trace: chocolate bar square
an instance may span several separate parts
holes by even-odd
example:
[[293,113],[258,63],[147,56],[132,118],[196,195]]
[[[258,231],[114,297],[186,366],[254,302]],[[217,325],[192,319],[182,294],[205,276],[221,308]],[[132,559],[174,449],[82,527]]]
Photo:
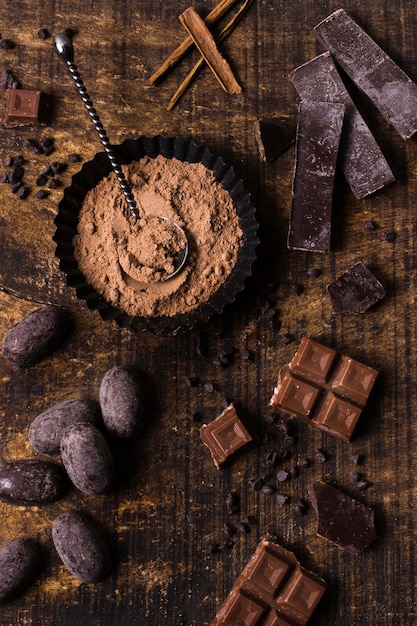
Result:
[[210,450],[214,462],[218,468],[233,459],[237,454],[242,452],[254,443],[254,438],[239,418],[232,402],[214,421],[207,425],[205,423],[200,430],[200,436],[203,442]]
[[291,363],[280,368],[277,384],[269,404],[301,420],[318,427],[347,441],[351,439],[355,428],[375,382],[378,372],[374,369],[304,336]]
[[32,91],[20,89],[7,89],[7,96],[6,111],[3,123],[5,127],[13,127],[27,125],[34,125],[45,124],[47,115],[48,103],[46,96],[39,91]]

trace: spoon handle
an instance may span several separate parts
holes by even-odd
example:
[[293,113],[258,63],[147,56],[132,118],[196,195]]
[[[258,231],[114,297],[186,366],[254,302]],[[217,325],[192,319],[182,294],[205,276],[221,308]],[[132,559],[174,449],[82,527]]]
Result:
[[135,220],[139,218],[139,213],[129,185],[124,175],[121,167],[113,150],[101,121],[95,109],[92,101],[85,87],[80,74],[74,61],[74,52],[72,43],[69,37],[65,33],[60,33],[54,37],[54,43],[55,49],[60,57],[66,62],[69,72],[73,79],[84,104],[97,132],[104,149],[108,156],[113,170],[115,173],[129,208]]

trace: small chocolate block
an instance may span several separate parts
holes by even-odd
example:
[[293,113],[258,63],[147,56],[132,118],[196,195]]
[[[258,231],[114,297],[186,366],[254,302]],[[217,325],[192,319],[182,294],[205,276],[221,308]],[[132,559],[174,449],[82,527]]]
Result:
[[377,538],[374,523],[374,511],[370,508],[333,487],[320,481],[318,481],[309,486],[308,490],[311,498],[312,504],[317,516],[317,535],[354,552],[362,551]]
[[410,138],[417,130],[417,86],[394,62],[380,47],[343,9],[338,9],[315,27],[315,33],[320,42],[332,53],[338,63],[352,80],[370,99],[380,111],[390,125],[391,124],[404,139]]
[[392,172],[373,135],[356,107],[347,90],[328,51],[295,69],[289,76],[301,99],[308,101],[327,101],[344,103],[346,107],[338,160],[344,175],[355,197],[360,199],[380,189],[395,180]]
[[318,427],[342,439],[349,441],[372,389],[378,373],[376,370],[304,336],[291,363],[281,368],[279,372],[278,383],[269,404],[301,420]]
[[48,102],[46,96],[39,91],[31,91],[20,89],[8,89],[7,94],[6,113],[2,124],[6,127],[12,127],[28,125],[36,125],[45,124],[48,110]]
[[268,162],[272,161],[289,147],[295,140],[295,136],[296,132],[295,125],[290,122],[287,117],[275,121],[259,120],[254,121],[254,131],[255,139],[260,156],[263,161]]
[[293,196],[287,244],[289,249],[324,253],[330,251],[331,218],[335,172],[345,108],[345,104],[325,102],[300,102],[296,144],[296,161],[293,186]]
[[210,626],[301,626],[306,624],[314,612],[327,587],[326,583],[315,574],[303,568],[299,563],[293,553],[278,545],[270,536],[266,534],[260,542],[251,558],[235,583],[229,595],[213,620]]
[[362,263],[358,262],[335,280],[327,285],[327,290],[331,298],[333,313],[363,313],[385,296],[386,293],[384,288],[371,271]]
[[254,443],[254,439],[237,415],[234,405],[231,403],[214,421],[207,425],[205,423],[200,430],[200,436],[204,444],[209,448],[214,462],[218,468],[234,459],[237,455],[241,453]]

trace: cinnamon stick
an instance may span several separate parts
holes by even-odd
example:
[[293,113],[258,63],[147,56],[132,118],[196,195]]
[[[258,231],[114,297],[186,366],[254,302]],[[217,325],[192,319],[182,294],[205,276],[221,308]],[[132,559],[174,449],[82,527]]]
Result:
[[181,22],[191,36],[200,53],[212,71],[222,87],[227,92],[233,94],[241,93],[242,89],[235,78],[229,65],[217,49],[216,44],[212,35],[202,19],[198,14],[193,7],[188,7],[179,17]]
[[[168,111],[172,110],[182,96],[191,84],[195,77],[206,62],[201,55],[200,58],[187,75],[182,82],[172,97],[167,107]],[[239,9],[233,17],[220,32],[215,39],[216,43],[220,43],[226,39],[232,31],[246,11],[255,0],[244,0],[244,1]]]
[[[155,73],[151,76],[149,80],[151,84],[156,84],[169,70],[173,68],[192,46],[194,42],[191,36],[187,36],[184,40],[169,56]],[[220,0],[220,2],[209,12],[204,21],[208,27],[213,25],[231,8],[236,4],[238,0]]]

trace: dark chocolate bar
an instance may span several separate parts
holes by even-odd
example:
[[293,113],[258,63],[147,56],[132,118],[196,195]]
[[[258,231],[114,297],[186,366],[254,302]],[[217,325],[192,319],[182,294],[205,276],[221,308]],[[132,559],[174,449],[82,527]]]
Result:
[[336,279],[327,285],[327,290],[331,298],[333,313],[363,313],[385,296],[386,292],[382,285],[374,275],[361,261],[354,265]]
[[36,125],[45,124],[47,120],[47,116],[49,105],[46,95],[38,91],[32,91],[20,89],[8,89],[5,116],[2,123],[6,127],[12,127],[28,125]]
[[339,163],[345,177],[355,197],[359,199],[371,194],[395,180],[392,172],[373,135],[356,107],[347,90],[328,51],[295,69],[289,76],[301,100],[312,101],[324,101],[337,102],[345,104],[345,116],[339,152]]
[[254,438],[239,418],[232,402],[214,421],[207,425],[205,423],[200,430],[200,436],[202,441],[210,450],[215,465],[219,468],[227,462],[231,461],[239,454],[247,450],[250,446],[254,444]]
[[317,534],[322,537],[342,547],[355,552],[360,552],[370,545],[377,537],[374,524],[374,513],[372,509],[334,487],[323,482],[318,481],[310,485],[308,489],[313,507],[317,516]]
[[315,27],[315,34],[324,47],[332,53],[338,63],[357,86],[367,95],[380,111],[389,124],[393,126],[404,139],[410,138],[417,130],[417,86],[394,62],[366,32],[342,9],[338,9]]
[[318,427],[342,439],[349,441],[368,398],[378,373],[376,370],[304,336],[291,363],[280,369],[278,383],[269,404],[301,420]]
[[319,577],[301,566],[293,553],[278,545],[271,536],[266,535],[260,542],[251,558],[235,583],[229,595],[213,620],[210,626],[300,626],[306,624],[314,612],[327,587],[326,583]]
[[296,129],[294,124],[286,118],[273,121],[263,120],[256,120],[254,123],[254,131],[255,139],[261,159],[266,162],[272,161],[289,147],[295,140]]
[[331,225],[331,218],[335,172],[345,108],[345,104],[325,102],[301,102],[299,106],[299,117],[296,142],[296,160],[293,187],[293,200],[291,210],[287,245],[289,249],[324,253],[330,251]]

